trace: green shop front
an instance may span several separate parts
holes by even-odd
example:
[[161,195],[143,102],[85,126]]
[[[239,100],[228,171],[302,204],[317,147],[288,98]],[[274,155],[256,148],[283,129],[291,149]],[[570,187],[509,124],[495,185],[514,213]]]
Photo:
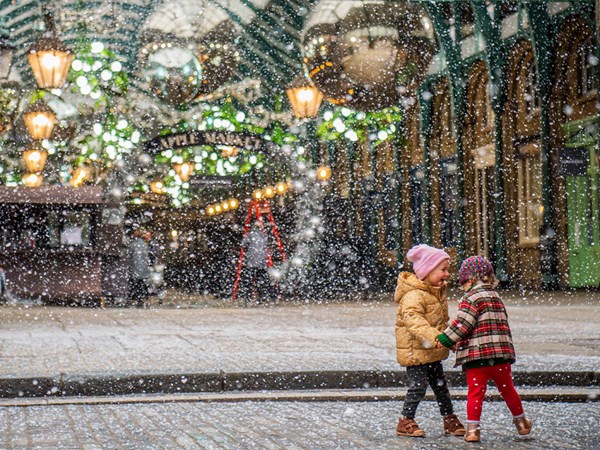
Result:
[[600,216],[599,193],[600,178],[599,173],[598,130],[598,121],[597,117],[593,117],[567,123],[563,127],[565,135],[565,148],[561,151],[559,160],[560,168],[559,173],[565,178],[567,201],[568,231],[569,276],[569,285],[574,288],[600,286]]

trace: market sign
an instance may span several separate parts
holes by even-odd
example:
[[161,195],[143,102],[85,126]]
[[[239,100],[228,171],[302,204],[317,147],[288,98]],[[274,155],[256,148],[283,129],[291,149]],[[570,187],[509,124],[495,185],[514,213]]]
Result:
[[206,175],[196,175],[189,180],[190,187],[203,188],[230,188],[234,183],[234,177],[230,176]]
[[186,147],[206,145],[214,146],[218,145],[235,147],[251,151],[264,151],[266,147],[266,141],[259,135],[249,133],[231,132],[216,130],[211,130],[205,131],[196,130],[162,136],[158,136],[149,141],[144,144],[145,151],[151,153],[157,153],[165,150]]
[[582,147],[578,147],[574,148],[562,148],[559,152],[559,176],[585,176],[587,173],[589,165],[589,149]]

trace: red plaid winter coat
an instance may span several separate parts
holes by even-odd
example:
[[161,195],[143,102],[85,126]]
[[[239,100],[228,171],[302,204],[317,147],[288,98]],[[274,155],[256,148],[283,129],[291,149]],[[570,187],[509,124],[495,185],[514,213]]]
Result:
[[456,350],[456,366],[476,361],[502,359],[515,362],[515,354],[505,306],[497,293],[490,285],[478,284],[465,294],[462,298],[456,318],[443,333],[448,340],[457,345]]

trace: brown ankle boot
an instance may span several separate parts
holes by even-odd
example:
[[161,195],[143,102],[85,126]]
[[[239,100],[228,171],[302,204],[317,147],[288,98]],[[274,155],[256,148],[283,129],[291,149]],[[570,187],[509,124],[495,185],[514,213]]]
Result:
[[425,431],[421,430],[415,421],[411,418],[400,418],[397,427],[396,433],[400,436],[421,437],[425,437]]
[[455,414],[451,414],[444,417],[444,434],[451,434],[455,436],[465,436],[466,431],[463,425]]
[[519,435],[525,435],[529,434],[532,428],[532,421],[524,416],[521,417],[513,419],[513,423],[514,423],[517,429]]
[[480,440],[480,428],[479,423],[471,423],[467,422],[466,434],[465,435],[464,440],[467,442],[479,442]]

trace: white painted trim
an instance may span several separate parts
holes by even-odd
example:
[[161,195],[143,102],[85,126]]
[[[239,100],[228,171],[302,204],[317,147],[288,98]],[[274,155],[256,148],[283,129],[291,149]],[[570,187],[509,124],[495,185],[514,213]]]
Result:
[[566,9],[570,7],[570,2],[549,2],[547,5],[547,9],[548,13],[550,16],[555,15]]

